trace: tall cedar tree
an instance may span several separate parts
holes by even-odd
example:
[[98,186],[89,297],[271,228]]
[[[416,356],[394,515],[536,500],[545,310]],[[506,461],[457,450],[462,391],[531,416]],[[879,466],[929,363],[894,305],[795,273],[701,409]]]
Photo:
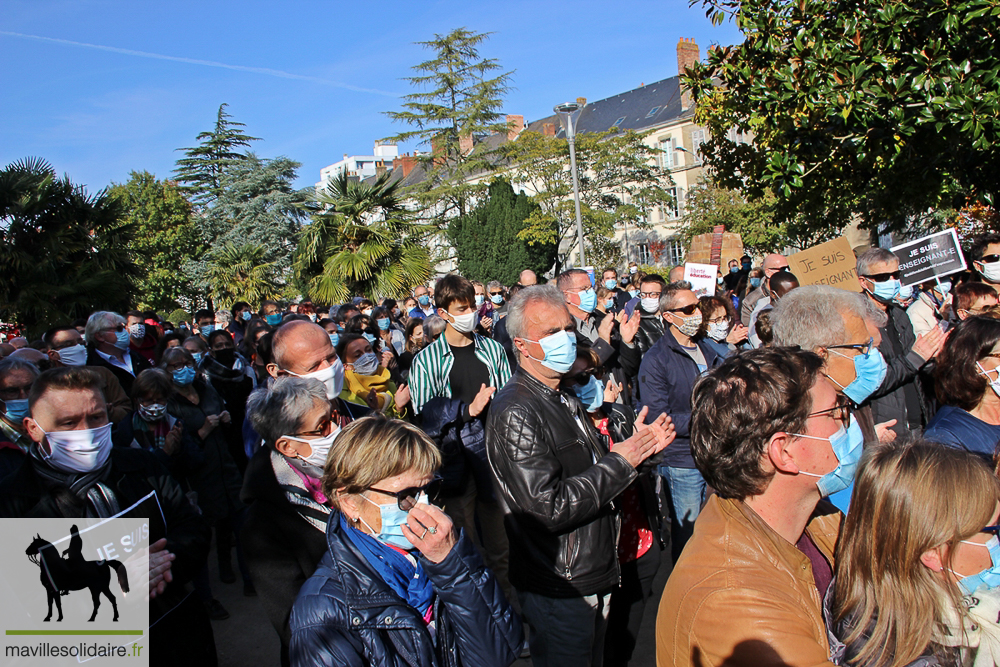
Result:
[[404,142],[416,139],[431,151],[417,157],[425,176],[407,194],[412,195],[428,209],[428,217],[442,229],[451,216],[465,214],[475,193],[485,191],[486,185],[468,183],[471,176],[489,172],[494,168],[493,151],[485,143],[472,144],[483,136],[508,133],[508,125],[501,111],[504,95],[511,89],[509,83],[513,72],[504,72],[496,59],[481,58],[478,48],[492,33],[478,33],[459,27],[446,35],[436,34],[433,40],[417,43],[434,52],[435,57],[411,68],[418,74],[404,79],[421,91],[406,95],[402,111],[385,112],[392,120],[415,127],[390,137],[389,141]]
[[540,208],[525,193],[516,194],[508,181],[498,179],[490,183],[486,199],[466,215],[454,218],[449,222],[448,239],[457,251],[458,270],[464,276],[485,282],[497,280],[506,285],[515,284],[522,269],[531,269],[541,276],[552,267],[556,256],[556,244],[551,242],[530,244],[519,239],[518,234],[524,229],[526,219]]
[[175,173],[183,191],[193,203],[202,206],[207,206],[222,196],[224,175],[232,162],[245,159],[245,153],[238,151],[240,147],[249,148],[250,142],[260,140],[245,134],[240,130],[245,124],[231,120],[231,116],[226,113],[227,103],[220,104],[214,131],[199,133],[196,138],[200,143],[196,146],[182,149],[186,157],[177,160]]

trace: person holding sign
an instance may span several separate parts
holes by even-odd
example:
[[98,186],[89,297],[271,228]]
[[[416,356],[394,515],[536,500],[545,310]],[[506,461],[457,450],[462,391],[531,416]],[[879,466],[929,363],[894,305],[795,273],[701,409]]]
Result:
[[894,302],[900,287],[899,260],[895,254],[883,248],[872,248],[858,256],[856,266],[859,283],[871,304],[886,314],[888,322],[880,330],[882,340],[879,349],[887,364],[887,373],[881,385],[870,397],[875,422],[897,420],[893,430],[901,437],[920,430],[929,422],[931,410],[918,379],[919,372],[941,351],[947,335],[937,327],[917,338],[906,312]]
[[923,289],[917,294],[917,298],[906,310],[916,335],[924,335],[944,319],[943,313],[950,302],[948,298],[952,285],[950,280],[943,280],[939,282],[930,281],[924,284]]

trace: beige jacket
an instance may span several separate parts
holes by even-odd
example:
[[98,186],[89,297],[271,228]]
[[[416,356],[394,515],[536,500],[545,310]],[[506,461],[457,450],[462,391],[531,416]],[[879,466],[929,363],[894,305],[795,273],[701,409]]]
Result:
[[[656,624],[657,667],[699,667],[832,666],[822,606],[809,559],[800,550],[779,536],[745,503],[712,496],[698,518],[692,535],[670,576],[661,599]],[[812,517],[805,530],[833,566],[833,555],[842,515],[827,504],[829,515]]]

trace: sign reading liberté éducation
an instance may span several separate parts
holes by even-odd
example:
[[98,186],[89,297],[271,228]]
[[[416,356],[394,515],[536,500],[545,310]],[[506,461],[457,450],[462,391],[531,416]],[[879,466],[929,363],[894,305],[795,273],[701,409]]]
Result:
[[846,238],[841,237],[788,256],[789,269],[796,277],[800,285],[822,284],[850,291],[860,292],[861,288],[856,271],[856,258],[852,248]]
[[965,270],[967,266],[954,228],[889,248],[899,259],[900,280],[903,285],[914,285]]
[[685,268],[684,279],[690,283],[696,296],[700,297],[705,296],[713,296],[715,293],[719,267],[715,265],[694,263],[689,262],[684,265]]

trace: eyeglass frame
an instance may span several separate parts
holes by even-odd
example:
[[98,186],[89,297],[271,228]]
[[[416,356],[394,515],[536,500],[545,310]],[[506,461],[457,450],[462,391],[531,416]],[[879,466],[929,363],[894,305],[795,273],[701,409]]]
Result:
[[843,344],[826,346],[826,350],[835,349],[850,349],[857,350],[860,354],[867,355],[874,346],[874,338],[870,337],[868,343],[858,344]]
[[[437,500],[440,495],[444,480],[440,475],[436,475],[428,483],[421,486],[408,487],[396,492],[389,491],[370,486],[366,490],[374,491],[389,496],[395,497],[397,502],[397,506],[401,511],[408,512],[416,506],[416,500],[420,493],[424,492],[428,494],[428,499],[432,504]],[[438,487],[432,493],[430,489],[435,485]],[[412,501],[412,503],[407,503],[407,501]]]

